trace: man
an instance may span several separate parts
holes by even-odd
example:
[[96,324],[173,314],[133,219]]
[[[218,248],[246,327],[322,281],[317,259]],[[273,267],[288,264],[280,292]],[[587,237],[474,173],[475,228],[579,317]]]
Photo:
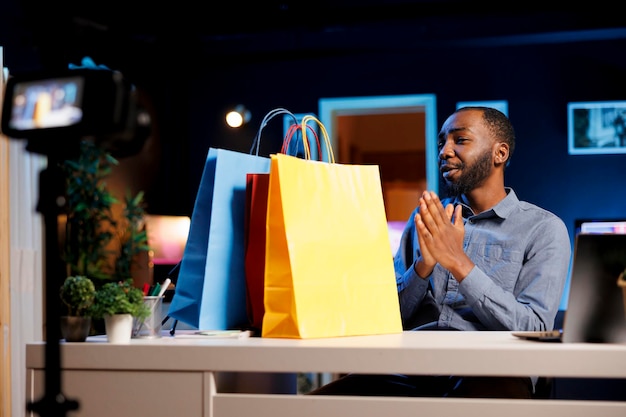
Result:
[[[568,231],[561,219],[546,210],[518,199],[514,191],[504,185],[504,172],[516,147],[514,130],[506,116],[496,109],[483,107],[466,107],[456,111],[444,123],[438,137],[439,167],[451,197],[441,201],[434,192],[425,191],[406,226],[394,262],[404,329],[425,330],[489,330],[493,331],[544,330],[553,328],[569,266],[571,247]],[[317,390],[313,394],[329,394],[530,398],[533,390],[531,378],[469,378],[458,376],[355,375],[350,374]]]

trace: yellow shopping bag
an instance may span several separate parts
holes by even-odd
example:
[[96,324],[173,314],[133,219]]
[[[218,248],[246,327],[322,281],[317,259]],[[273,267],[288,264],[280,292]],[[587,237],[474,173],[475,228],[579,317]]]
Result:
[[299,338],[312,338],[397,333],[402,331],[398,298],[381,185],[378,165],[351,165],[334,163],[326,131],[321,123],[312,116],[306,116],[302,122],[304,137],[307,122],[312,120],[320,125],[326,148],[330,153],[329,162],[314,161],[281,154],[271,155],[267,218],[264,300],[265,310],[262,328],[262,337]]

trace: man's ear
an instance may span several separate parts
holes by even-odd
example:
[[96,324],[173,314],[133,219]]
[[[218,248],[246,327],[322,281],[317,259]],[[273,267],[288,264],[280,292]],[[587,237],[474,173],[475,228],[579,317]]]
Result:
[[500,142],[496,143],[494,160],[496,164],[504,164],[508,160],[509,154],[509,146],[507,143],[503,142]]

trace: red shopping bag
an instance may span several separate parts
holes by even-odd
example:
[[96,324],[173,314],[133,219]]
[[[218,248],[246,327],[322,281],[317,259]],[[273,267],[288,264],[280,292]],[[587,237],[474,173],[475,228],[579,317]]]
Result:
[[[266,219],[269,184],[269,173],[248,173],[246,186],[245,247],[245,261],[247,311],[250,327],[261,332],[264,313],[264,282],[266,247]],[[307,140],[306,144],[299,135],[302,127],[296,123],[289,128],[284,139],[281,153],[295,156],[302,152],[307,160],[311,158],[310,146]],[[321,149],[317,132],[310,126],[306,126],[311,132],[314,139],[318,154],[316,155],[321,156]]]
[[269,183],[269,174],[263,173],[247,173],[245,233],[246,238],[245,255],[245,265],[248,319],[251,327],[257,330],[261,329],[264,312],[264,282],[267,202]]

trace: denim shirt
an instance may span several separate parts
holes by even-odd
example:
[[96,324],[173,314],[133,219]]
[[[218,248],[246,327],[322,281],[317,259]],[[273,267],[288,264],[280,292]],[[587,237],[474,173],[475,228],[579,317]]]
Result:
[[571,252],[571,245],[568,231],[562,220],[552,213],[535,205],[519,200],[512,189],[506,188],[507,196],[490,210],[476,215],[457,198],[442,201],[444,206],[450,202],[463,205],[463,219],[465,227],[464,251],[476,265],[461,283],[457,282],[449,271],[437,264],[428,279],[423,279],[415,273],[414,264],[421,254],[413,218],[420,208],[415,209],[405,227],[394,262],[403,325],[405,329],[437,329],[511,331],[552,329],[568,274]]

